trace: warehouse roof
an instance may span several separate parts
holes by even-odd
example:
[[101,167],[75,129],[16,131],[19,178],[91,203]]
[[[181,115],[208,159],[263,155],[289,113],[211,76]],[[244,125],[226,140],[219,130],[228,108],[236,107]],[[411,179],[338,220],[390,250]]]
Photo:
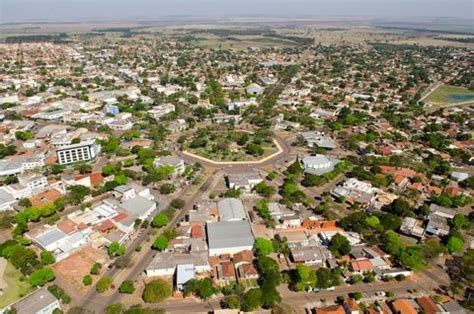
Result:
[[249,222],[245,220],[239,221],[224,221],[213,223],[208,223],[207,225],[208,241],[209,249],[214,249],[232,247],[252,246],[254,243],[254,237],[251,230]]
[[227,199],[220,200],[217,204],[219,212],[220,220],[223,221],[241,220],[246,219],[246,215],[244,206],[241,200],[234,198],[225,198]]

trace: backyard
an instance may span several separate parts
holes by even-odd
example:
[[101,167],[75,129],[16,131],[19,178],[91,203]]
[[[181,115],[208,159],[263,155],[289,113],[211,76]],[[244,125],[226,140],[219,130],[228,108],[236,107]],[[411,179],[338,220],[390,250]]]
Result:
[[0,294],[0,309],[12,303],[28,294],[34,290],[34,288],[30,286],[27,280],[21,281],[22,275],[12,264],[8,263],[7,262],[5,270],[3,274],[3,280],[6,287]]
[[441,85],[435,90],[426,98],[425,102],[439,104],[443,105],[456,103],[460,103],[470,101],[474,101],[474,91],[468,89],[463,87],[459,87],[448,85]]

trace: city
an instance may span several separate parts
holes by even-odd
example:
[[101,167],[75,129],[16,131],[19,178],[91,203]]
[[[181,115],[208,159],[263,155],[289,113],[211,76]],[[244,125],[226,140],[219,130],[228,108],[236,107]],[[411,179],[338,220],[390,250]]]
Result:
[[474,154],[474,34],[471,15],[467,28],[440,30],[428,23],[421,28],[415,23],[397,27],[390,23],[298,18],[237,17],[233,18],[181,17],[175,21],[143,22],[0,23],[0,313],[352,313],[453,314],[474,312]]

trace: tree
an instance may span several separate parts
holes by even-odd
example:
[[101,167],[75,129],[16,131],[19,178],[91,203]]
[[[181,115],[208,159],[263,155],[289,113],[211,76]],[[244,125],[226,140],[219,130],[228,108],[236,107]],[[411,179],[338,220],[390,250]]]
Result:
[[42,286],[51,281],[55,279],[55,275],[52,269],[50,268],[41,268],[31,273],[29,277],[29,283],[33,286]]
[[48,291],[52,294],[64,304],[68,304],[71,302],[71,298],[70,297],[62,288],[55,284],[53,284],[47,287]]
[[227,296],[224,301],[225,307],[231,309],[236,309],[240,310],[241,306],[241,301],[239,297],[235,295],[229,295],[231,296]]
[[165,250],[168,246],[168,241],[169,241],[167,237],[163,235],[160,235],[160,236],[156,238],[152,246],[154,250],[155,249],[161,251]]
[[22,198],[18,201],[18,205],[24,207],[32,207],[32,205],[31,201],[27,198]]
[[353,292],[349,294],[351,298],[355,299],[356,300],[360,300],[363,296],[361,292]]
[[167,281],[160,279],[155,279],[145,285],[145,288],[142,296],[144,301],[148,303],[155,303],[160,302],[171,296],[172,290],[171,285]]
[[102,269],[102,264],[97,262],[93,264],[90,270],[90,274],[95,275],[99,274],[101,267]]
[[293,273],[293,285],[295,290],[298,291],[304,291],[316,286],[317,279],[316,274],[316,273],[313,269],[306,265],[300,264],[302,265],[297,265],[296,268]]
[[45,265],[47,265],[55,263],[56,260],[53,254],[49,251],[42,251],[40,255],[42,264]]
[[214,293],[215,292],[210,278],[203,278],[205,279],[198,280],[194,279],[190,280],[185,284],[184,291],[185,294],[194,294],[201,298],[201,299],[206,300],[210,298]]
[[258,288],[254,288],[249,290],[244,294],[242,302],[242,310],[245,311],[253,311],[259,308],[262,304],[262,290]]
[[35,138],[33,132],[29,131],[16,131],[15,134],[16,139],[24,141]]
[[173,184],[169,183],[165,183],[160,186],[160,193],[166,195],[174,193],[176,190],[176,186]]
[[451,224],[452,226],[455,230],[468,229],[470,225],[470,222],[468,218],[464,215],[460,213],[457,213],[453,218],[451,221]]
[[413,212],[411,207],[408,201],[403,198],[400,197],[396,199],[389,205],[388,210],[391,213],[400,217],[411,216]]
[[121,256],[125,253],[125,247],[119,244],[118,242],[114,241],[109,246],[107,250],[110,257],[114,257]]
[[317,281],[316,282],[316,286],[321,289],[325,289],[339,285],[340,281],[340,271],[341,270],[337,269],[319,268],[316,272]]
[[100,293],[102,293],[108,290],[110,287],[113,281],[113,278],[109,276],[103,276],[103,277],[99,279],[96,285],[96,291]]
[[83,278],[83,284],[87,286],[91,285],[93,281],[93,280],[91,275],[85,275]]
[[162,212],[161,212],[154,217],[151,223],[151,226],[156,228],[160,228],[166,226],[169,222],[169,220],[167,216]]
[[133,294],[133,293],[135,290],[134,284],[132,280],[126,280],[120,285],[119,290],[119,292],[122,293],[129,294]]
[[262,181],[255,186],[255,191],[262,196],[268,198],[272,196],[275,192],[275,188],[272,186],[265,184],[266,183]]
[[75,164],[74,167],[80,174],[84,174],[92,172],[92,166],[84,162],[79,162]]
[[459,252],[463,251],[464,247],[464,243],[463,239],[459,237],[454,235],[450,235],[446,243],[446,247],[449,251],[451,253]]
[[173,208],[180,209],[184,207],[186,203],[185,202],[184,200],[180,199],[173,199],[170,204]]
[[272,241],[259,237],[257,237],[255,241],[255,246],[256,254],[260,256],[265,256],[270,254],[274,252],[274,249]]
[[81,185],[74,185],[69,187],[68,186],[69,193],[68,197],[71,202],[72,203],[76,205],[82,203],[85,197],[91,193],[90,189],[88,187]]
[[[105,309],[105,314],[120,314],[125,313],[125,306],[120,303],[112,303],[114,304],[109,304]],[[135,313],[138,314],[140,313]]]
[[349,254],[351,250],[351,247],[349,242],[346,237],[345,237],[339,233],[337,233],[331,238],[330,242],[329,247],[332,253],[337,256],[344,256]]

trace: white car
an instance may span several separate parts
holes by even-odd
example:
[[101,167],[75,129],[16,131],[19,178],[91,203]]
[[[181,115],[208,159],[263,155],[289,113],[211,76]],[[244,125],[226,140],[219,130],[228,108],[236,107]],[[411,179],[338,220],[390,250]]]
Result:
[[379,291],[374,294],[377,296],[382,297],[386,296],[386,293],[383,291]]

